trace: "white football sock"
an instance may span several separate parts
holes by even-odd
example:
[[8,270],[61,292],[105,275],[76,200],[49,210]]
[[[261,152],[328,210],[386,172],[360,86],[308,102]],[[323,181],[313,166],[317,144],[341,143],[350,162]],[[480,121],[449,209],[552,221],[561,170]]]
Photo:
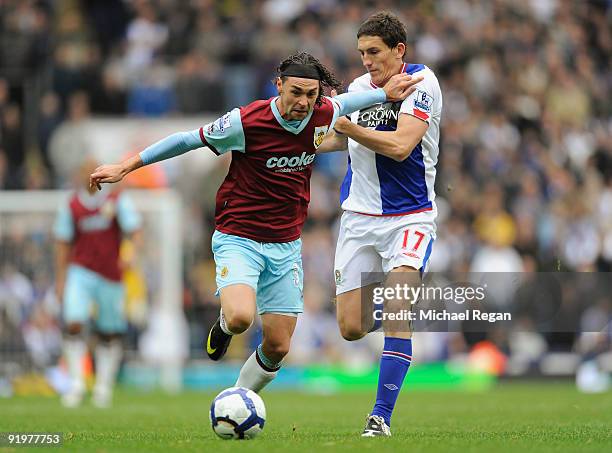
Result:
[[107,343],[103,342],[99,342],[95,349],[96,369],[96,380],[94,392],[106,395],[112,394],[112,390],[122,355],[122,346],[120,340],[114,340]]
[[66,337],[63,342],[63,351],[71,381],[71,392],[81,393],[85,391],[85,385],[83,371],[83,361],[86,351],[86,345],[82,338],[78,337]]
[[262,390],[265,386],[275,378],[278,373],[278,369],[274,371],[268,371],[262,368],[262,366],[258,363],[256,355],[257,353],[255,350],[252,355],[247,360],[241,369],[239,377],[235,385],[237,387],[245,387],[257,393]]

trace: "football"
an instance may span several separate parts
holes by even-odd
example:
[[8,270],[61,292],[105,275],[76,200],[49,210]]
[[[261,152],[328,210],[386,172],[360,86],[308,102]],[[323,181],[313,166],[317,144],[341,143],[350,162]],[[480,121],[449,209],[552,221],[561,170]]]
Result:
[[251,439],[257,436],[262,430],[264,426],[266,415],[266,411],[264,403],[260,396],[251,390],[241,387],[232,387],[224,390],[215,397],[211,405],[210,412],[210,419],[213,431],[223,439]]

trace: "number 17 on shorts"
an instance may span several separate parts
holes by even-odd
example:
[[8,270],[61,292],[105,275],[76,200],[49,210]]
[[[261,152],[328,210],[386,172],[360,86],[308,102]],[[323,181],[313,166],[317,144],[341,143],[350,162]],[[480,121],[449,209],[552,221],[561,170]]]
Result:
[[422,224],[414,224],[416,225],[405,226],[398,230],[395,234],[391,235],[389,247],[391,254],[387,271],[403,265],[412,267],[423,272],[426,271],[433,244],[434,236],[433,230],[430,225]]

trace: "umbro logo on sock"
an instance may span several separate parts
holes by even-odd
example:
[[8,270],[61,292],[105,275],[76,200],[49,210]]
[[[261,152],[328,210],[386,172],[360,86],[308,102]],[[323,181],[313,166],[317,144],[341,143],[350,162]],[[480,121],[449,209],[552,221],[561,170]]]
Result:
[[385,385],[383,386],[392,391],[398,390],[398,387],[394,384],[383,384]]

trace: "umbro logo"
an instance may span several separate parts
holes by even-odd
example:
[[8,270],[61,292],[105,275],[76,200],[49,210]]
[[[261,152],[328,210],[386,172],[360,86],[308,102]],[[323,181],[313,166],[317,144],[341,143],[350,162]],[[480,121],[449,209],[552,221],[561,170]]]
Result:
[[394,384],[390,383],[392,384],[383,384],[385,385],[383,386],[392,391],[398,390],[398,387]]

